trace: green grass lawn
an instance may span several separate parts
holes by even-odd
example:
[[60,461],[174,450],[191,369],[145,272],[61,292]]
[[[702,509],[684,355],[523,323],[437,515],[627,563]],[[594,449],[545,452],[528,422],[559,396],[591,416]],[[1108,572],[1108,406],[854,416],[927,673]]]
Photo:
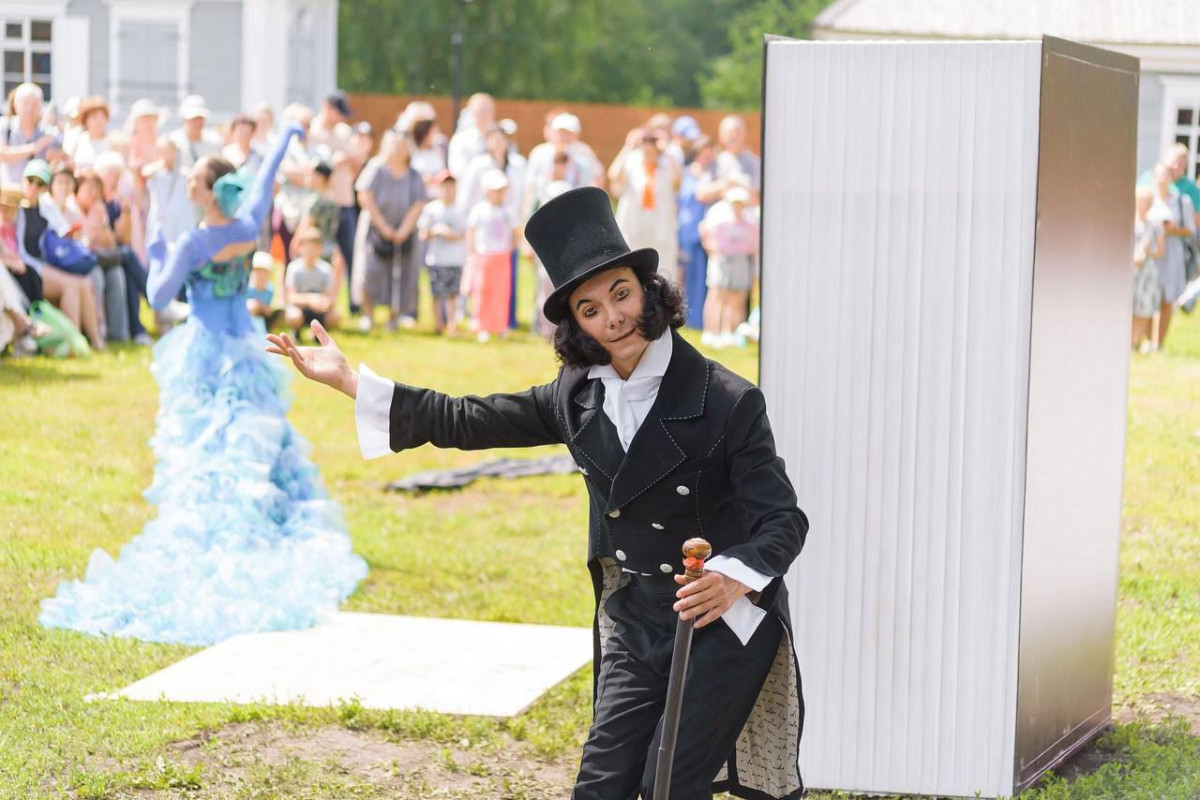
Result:
[[[447,790],[409,771],[389,787],[321,757],[261,760],[239,771],[235,781],[221,771],[219,754],[231,731],[258,725],[304,737],[333,728],[393,742],[419,742],[435,751],[439,776],[492,774],[501,797],[564,797],[567,792],[543,793],[497,761],[518,753],[525,764],[560,763],[568,774],[590,717],[590,674],[584,669],[513,721],[367,711],[352,703],[333,708],[85,702],[85,696],[126,685],[192,653],[194,649],[44,630],[35,622],[39,604],[63,579],[80,577],[97,546],[115,554],[153,513],[140,494],[150,483],[153,465],[148,445],[158,404],[146,349],[116,348],[84,361],[0,360],[0,777],[0,797],[429,797],[492,796]],[[424,449],[367,463],[359,456],[349,400],[321,387],[297,381],[292,422],[314,443],[313,456],[331,493],[344,506],[355,548],[370,563],[370,574],[345,606],[347,610],[587,626],[592,602],[585,565],[586,511],[583,485],[574,475],[479,483],[461,492],[411,498],[380,491],[384,482],[415,471],[472,463],[480,454]],[[1200,745],[1180,721],[1164,718],[1163,709],[1200,698],[1200,323],[1183,319],[1164,353],[1135,359],[1132,367],[1115,690],[1119,724],[1092,749],[1100,766],[1070,780],[1051,778],[1029,796],[1044,798],[1200,798]],[[553,378],[555,367],[549,346],[525,333],[483,346],[467,340],[442,340],[422,331],[388,335],[378,331],[368,336],[343,332],[337,337],[350,358],[388,377],[453,393],[518,389]],[[753,349],[716,355],[733,369],[754,378],[758,353]],[[203,764],[183,757],[178,743],[191,741],[214,757]]]

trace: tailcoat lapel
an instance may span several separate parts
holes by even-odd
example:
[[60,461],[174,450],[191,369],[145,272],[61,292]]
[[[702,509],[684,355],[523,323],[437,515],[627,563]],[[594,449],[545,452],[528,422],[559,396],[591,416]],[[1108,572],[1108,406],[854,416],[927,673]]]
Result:
[[[674,338],[671,360],[662,380],[656,400],[631,442],[630,446],[614,476],[606,512],[622,508],[679,467],[689,456],[672,435],[672,427],[681,421],[696,419],[703,414],[708,383],[710,363],[675,332],[670,331]],[[596,413],[604,417],[601,408]]]
[[574,396],[573,400],[580,413],[578,426],[570,437],[569,444],[579,449],[585,462],[580,464],[599,485],[610,488],[625,456],[620,444],[616,429],[603,411],[604,388],[601,380],[586,380],[582,389]]

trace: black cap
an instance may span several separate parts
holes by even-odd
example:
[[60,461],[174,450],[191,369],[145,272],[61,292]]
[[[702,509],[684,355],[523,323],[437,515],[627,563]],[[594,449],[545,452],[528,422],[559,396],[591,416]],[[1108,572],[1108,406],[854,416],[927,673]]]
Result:
[[332,173],[332,168],[329,163],[320,160],[313,168],[315,172],[322,175],[328,179]]
[[326,102],[340,112],[343,116],[348,117],[352,116],[352,111],[348,102],[348,98],[345,92],[338,90],[327,97]]

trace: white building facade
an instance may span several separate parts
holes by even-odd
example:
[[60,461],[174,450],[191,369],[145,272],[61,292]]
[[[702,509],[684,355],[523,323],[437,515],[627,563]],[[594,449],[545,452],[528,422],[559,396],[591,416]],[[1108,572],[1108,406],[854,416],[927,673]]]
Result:
[[976,0],[943,0],[934,4],[923,0],[837,0],[815,20],[813,38],[826,40],[889,39],[1029,40],[1051,35],[1139,57],[1142,71],[1139,96],[1137,164],[1139,173],[1154,166],[1167,146],[1176,141],[1188,144],[1190,154],[1189,174],[1195,178],[1200,172],[1197,153],[1200,148],[1200,7],[1185,0],[1128,0],[1122,3],[1098,3],[1088,0],[1009,0],[987,3]]
[[123,117],[134,100],[144,96],[165,107],[174,110],[185,95],[202,94],[216,119],[226,118],[264,100],[278,110],[291,101],[315,106],[336,87],[338,0],[0,0],[5,94],[24,80],[40,83],[49,99],[60,104],[69,98],[100,94],[108,99],[115,118]]

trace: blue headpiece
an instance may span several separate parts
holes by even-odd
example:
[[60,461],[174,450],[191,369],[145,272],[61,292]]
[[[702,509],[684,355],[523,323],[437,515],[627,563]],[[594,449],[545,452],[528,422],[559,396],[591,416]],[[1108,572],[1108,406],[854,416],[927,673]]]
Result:
[[236,217],[241,204],[243,194],[250,182],[251,178],[248,174],[238,171],[221,176],[214,184],[213,189],[216,203],[224,216],[231,219]]

